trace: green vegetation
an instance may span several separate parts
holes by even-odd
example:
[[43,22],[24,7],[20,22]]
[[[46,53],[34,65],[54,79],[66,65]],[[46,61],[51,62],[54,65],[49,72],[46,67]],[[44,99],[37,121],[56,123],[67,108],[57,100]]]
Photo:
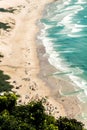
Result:
[[78,120],[73,119],[69,119],[65,117],[61,117],[57,120],[52,116],[46,114],[45,111],[43,104],[42,106],[42,101],[34,102],[32,102],[27,105],[23,105],[17,106],[16,103],[17,98],[14,94],[8,93],[3,94],[5,95],[0,96],[0,130],[84,130],[83,125],[82,123],[77,121]]
[[65,117],[60,117],[57,121],[57,125],[60,129],[58,130],[84,130],[83,126],[85,126],[80,122],[79,122],[75,119],[69,119]]

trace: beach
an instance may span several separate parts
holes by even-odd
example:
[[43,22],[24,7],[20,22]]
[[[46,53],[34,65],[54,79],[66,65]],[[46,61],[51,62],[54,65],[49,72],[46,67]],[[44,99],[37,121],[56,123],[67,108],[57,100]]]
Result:
[[17,100],[18,105],[22,104],[26,104],[31,101],[34,100],[42,100],[48,114],[51,114],[57,118],[60,116],[67,116],[73,118],[79,113],[81,112],[81,110],[79,106],[79,102],[77,98],[73,96],[70,97],[66,96],[62,96],[60,93],[61,88],[65,86],[70,86],[70,91],[74,90],[73,86],[70,82],[66,81],[60,77],[58,78],[51,76],[51,74],[56,72],[55,68],[49,64],[47,57],[45,54],[45,49],[41,43],[40,42],[36,37],[39,31],[39,28],[36,23],[42,16],[42,12],[44,9],[45,5],[53,1],[49,0],[37,0],[39,1],[31,0],[18,0],[20,1],[14,0],[3,0],[1,1],[0,2],[0,8],[5,10],[3,11],[5,12],[0,12],[0,22],[3,23],[8,23],[7,29],[0,28],[0,53],[4,56],[1,60],[0,65],[0,70],[1,70],[6,74],[10,76],[10,81],[9,79],[10,84],[14,86],[12,90],[12,91],[21,96]]

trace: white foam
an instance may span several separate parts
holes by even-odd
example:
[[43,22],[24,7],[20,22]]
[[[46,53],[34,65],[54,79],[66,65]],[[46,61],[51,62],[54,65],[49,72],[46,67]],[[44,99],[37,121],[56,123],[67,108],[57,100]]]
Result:
[[[70,79],[74,84],[75,85],[84,90],[83,92],[85,93],[82,93],[86,95],[85,96],[87,95],[87,83],[84,79],[83,81],[79,76],[78,78],[78,75],[83,73],[83,71],[79,68],[78,67],[73,69],[68,65],[67,64],[64,59],[61,59],[60,56],[60,51],[59,53],[55,51],[53,47],[53,43],[50,41],[53,40],[46,37],[45,38],[45,34],[43,34],[43,36],[39,39],[42,39],[42,41],[46,49],[46,52],[49,58],[48,60],[50,63],[52,65],[58,69],[59,70],[63,72],[72,72],[66,75],[69,76]],[[82,98],[81,100],[81,96],[78,96],[79,100],[83,102],[85,102]],[[79,95],[79,94],[80,93],[76,94]],[[68,52],[67,50],[66,52]]]
[[69,37],[75,37],[73,38],[78,37],[82,37],[87,36],[86,34],[68,34]]
[[[52,25],[49,25],[43,24],[44,30],[42,27],[40,38],[39,36],[40,41],[41,39],[44,46],[45,46],[47,55],[49,58],[48,60],[50,63],[51,64],[59,70],[63,72],[72,72],[67,75],[68,77],[69,75],[69,77],[74,84],[75,85],[82,89],[83,89],[83,94],[87,95],[87,82],[81,78],[79,77],[77,77],[83,73],[83,72],[80,68],[76,68],[74,69],[69,67],[71,66],[67,65],[66,61],[60,57],[60,53],[70,53],[74,51],[74,50],[71,49],[71,50],[60,51],[59,53],[54,50],[55,47],[62,46],[60,45],[54,45],[51,38],[46,37],[47,35],[46,30],[52,27]],[[73,22],[73,16],[76,15],[74,14],[79,12],[77,11],[83,10],[83,7],[79,5],[77,5],[64,9],[64,5],[59,5],[57,6],[61,6],[57,8],[59,9],[57,10],[62,9],[63,9],[63,12],[61,12],[53,17],[52,16],[52,20],[56,21],[58,18],[58,26],[64,26],[64,29],[61,29],[63,30],[59,32],[62,34],[66,34],[70,37],[81,37],[82,35],[77,32],[79,32],[83,30],[81,29],[87,27],[87,25],[80,25],[79,23],[79,25],[75,23],[71,23]],[[68,4],[72,1],[70,0],[67,1],[67,2],[63,0],[65,3],[63,4]],[[82,0],[81,0],[77,2],[82,2]],[[77,97],[80,99],[80,96]],[[64,11],[65,9],[65,13]],[[79,20],[78,22],[80,22]],[[83,99],[82,100],[83,102]]]
[[85,0],[79,0],[75,3],[78,4],[83,4],[87,3],[87,1]]
[[82,29],[75,27],[73,27],[71,31],[73,33],[80,32]]
[[64,2],[64,5],[69,5],[71,0],[68,0]]
[[74,11],[75,13],[75,10],[78,11],[85,9],[80,5],[73,5],[71,6],[70,6],[66,8],[65,7],[65,11]]
[[66,50],[64,51],[59,51],[59,53],[72,53],[74,51]]
[[87,27],[87,25],[75,24],[75,27],[82,28],[83,28]]
[[75,14],[84,9],[81,5],[73,5],[69,7],[68,7],[63,10],[63,12],[60,12],[60,15],[59,13],[57,17],[60,16],[59,18],[61,18],[60,21],[58,19],[58,24],[56,25],[64,26],[64,27],[61,31],[60,33],[67,34],[68,32],[70,36],[71,35],[74,35],[69,33],[71,32],[73,33],[80,32],[82,30],[81,26],[78,27],[75,23],[74,21],[73,23],[74,16]]
[[[67,63],[63,63],[65,62],[60,58],[58,54],[57,55],[55,51],[55,53],[51,52],[49,59],[50,64],[51,64],[57,68],[59,70],[63,72],[73,72],[66,75],[69,76],[69,77],[74,84],[75,85],[84,90],[85,97],[87,94],[87,82],[86,81],[81,79],[81,78],[74,75],[74,74],[78,74],[77,75],[84,73],[83,72],[81,69],[77,68],[76,67],[74,71],[72,68],[67,68],[70,66],[65,64]],[[83,102],[85,102],[83,100],[79,100]],[[78,98],[80,99],[80,97]]]
[[82,74],[84,71],[78,67],[76,67],[72,69],[73,72],[72,73],[76,75]]
[[67,14],[69,15],[65,16],[61,22],[61,23],[65,25],[71,22],[71,21],[73,14]]
[[75,37],[73,38],[78,37],[82,36],[80,35],[78,35],[74,34],[76,35],[72,34],[67,34],[68,37]]
[[71,80],[72,81],[80,88],[85,89],[83,90],[87,89],[87,82],[81,78],[74,75],[75,73],[74,74],[70,74],[69,76]]
[[[51,64],[57,68],[58,69],[63,70],[61,71],[66,71],[66,69],[68,69],[66,65],[65,67],[63,66],[64,62],[63,59],[60,58],[60,54],[56,52],[53,48],[53,42],[52,44],[51,39],[48,39],[48,38],[44,36],[44,33],[42,37],[39,38],[42,39],[42,43],[43,43],[46,49],[46,53],[49,55],[49,59],[48,59],[50,63]],[[63,63],[62,64],[62,62],[63,62]]]

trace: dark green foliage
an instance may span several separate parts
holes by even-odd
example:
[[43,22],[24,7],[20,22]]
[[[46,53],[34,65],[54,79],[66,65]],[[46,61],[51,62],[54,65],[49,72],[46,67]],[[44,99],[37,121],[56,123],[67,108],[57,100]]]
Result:
[[56,119],[52,116],[45,115],[44,128],[43,130],[59,130],[57,125],[56,124]]
[[47,127],[45,130],[59,130],[57,126],[53,124],[51,124],[48,126]]
[[15,109],[14,108],[12,113],[18,120],[25,121],[27,123],[29,123],[37,129],[35,130],[39,130],[41,127],[41,130],[44,124],[45,116],[46,116],[44,108],[41,101],[39,102],[32,102],[29,104],[25,106],[16,106]]
[[18,126],[18,122],[15,118],[14,116],[10,115],[8,111],[4,110],[3,113],[0,114],[0,126],[1,130],[17,130]]
[[0,92],[7,91],[5,92],[12,91],[10,90],[14,87],[11,85],[10,84],[7,80],[11,79],[10,78],[9,76],[3,73],[4,72],[0,70]]
[[41,101],[36,103],[31,103],[30,106],[30,111],[32,119],[32,123],[36,128],[37,130],[41,128],[43,128],[45,117],[44,107],[43,106]]
[[74,119],[69,119],[65,117],[61,117],[57,120],[52,116],[47,115],[41,101],[36,102],[32,102],[27,105],[24,105],[16,106],[16,99],[17,99],[15,95],[13,94],[6,93],[2,96],[0,96],[0,130],[84,130],[83,128],[83,124]]
[[6,109],[6,110],[10,111],[14,108],[12,107],[15,107],[16,103],[16,99],[17,99],[15,95],[13,94],[7,93],[1,96],[0,97],[0,112],[1,112]]
[[60,117],[57,121],[57,125],[59,129],[60,130],[83,130],[83,125],[80,121],[79,123],[76,119],[69,119],[66,117]]

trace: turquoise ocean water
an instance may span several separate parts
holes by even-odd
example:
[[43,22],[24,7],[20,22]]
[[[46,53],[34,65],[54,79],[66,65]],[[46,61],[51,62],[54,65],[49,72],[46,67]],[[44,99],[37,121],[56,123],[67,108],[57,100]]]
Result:
[[[79,100],[87,106],[87,0],[59,0],[59,1],[52,3],[47,6],[42,19],[40,21],[41,26],[42,24],[41,32],[39,36],[39,39],[43,41],[42,42],[46,49],[46,53],[48,54],[49,58],[49,62],[59,70],[60,70],[61,74],[63,74],[67,76],[77,86],[77,96]],[[83,112],[83,116],[87,121],[87,113],[85,112]],[[59,72],[55,74],[59,76]]]

